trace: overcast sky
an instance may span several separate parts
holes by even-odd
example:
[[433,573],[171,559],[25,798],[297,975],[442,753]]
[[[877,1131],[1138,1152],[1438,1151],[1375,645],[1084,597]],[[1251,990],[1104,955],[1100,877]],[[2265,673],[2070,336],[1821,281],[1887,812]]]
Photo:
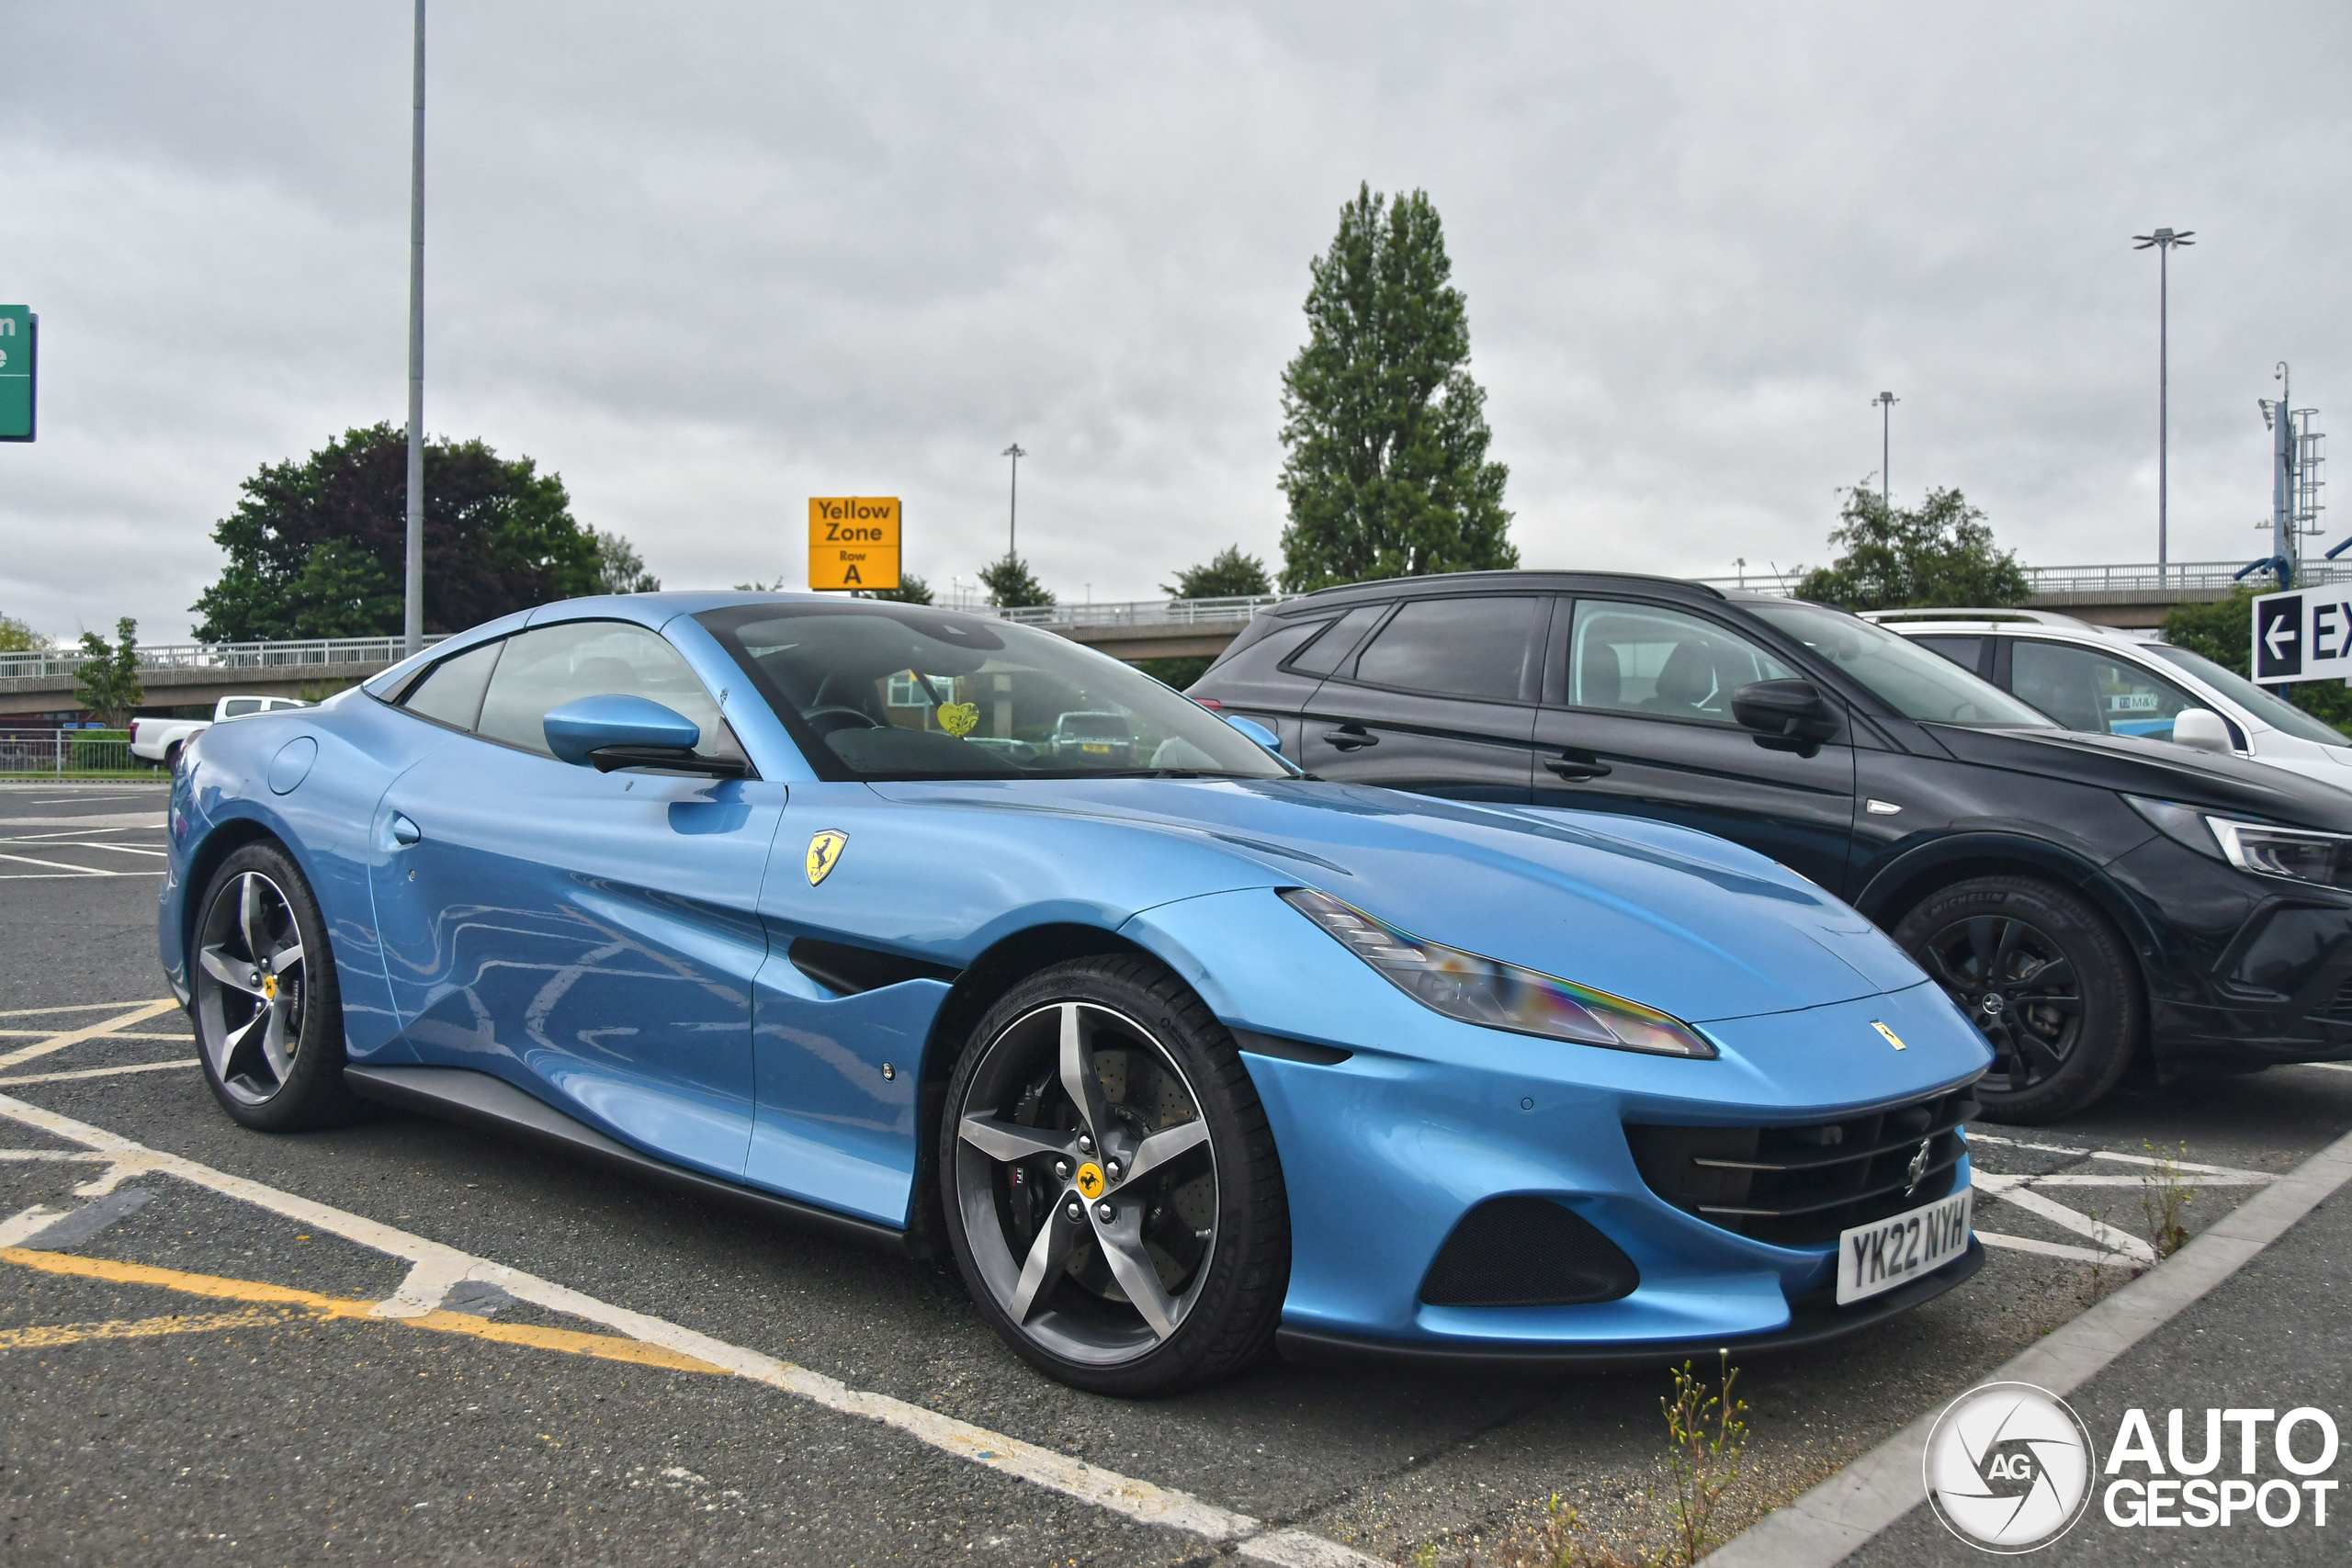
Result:
[[[2173,269],[2172,558],[2252,558],[2268,506],[2267,439],[2255,404],[2291,360],[2296,400],[2352,434],[2350,7],[2337,5],[1086,5],[475,4],[437,6],[430,25],[427,426],[560,471],[582,522],[626,533],[671,587],[803,577],[809,494],[901,495],[910,566],[944,588],[1005,548],[1006,444],[1022,442],[1021,549],[1063,598],[1135,599],[1228,542],[1278,559],[1279,372],[1302,341],[1307,270],[1355,187],[1427,190],[1442,215],[1524,562],[1702,574],[1823,560],[1838,490],[1880,467],[1879,390],[1894,389],[1894,488],[1960,485],[2029,564],[2154,558],[2158,266],[2130,237],[2163,224],[2198,232]],[[185,636],[241,479],[349,426],[405,417],[410,8],[404,4],[0,4],[0,297],[41,315],[40,440],[0,449],[0,609],[61,635],[134,614],[151,642]]]

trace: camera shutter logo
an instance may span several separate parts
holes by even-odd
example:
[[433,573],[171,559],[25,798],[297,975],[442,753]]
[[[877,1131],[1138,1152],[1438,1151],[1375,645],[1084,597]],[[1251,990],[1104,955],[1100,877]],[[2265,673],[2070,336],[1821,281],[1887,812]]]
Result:
[[2036,1551],[2065,1534],[2083,1516],[2090,1501],[2097,1458],[2087,1427],[2068,1405],[2047,1391],[2023,1382],[1998,1382],[1974,1388],[1948,1405],[1930,1432],[1922,1463],[1928,1504],[1946,1527],[1966,1542],[1992,1553],[2015,1554]]

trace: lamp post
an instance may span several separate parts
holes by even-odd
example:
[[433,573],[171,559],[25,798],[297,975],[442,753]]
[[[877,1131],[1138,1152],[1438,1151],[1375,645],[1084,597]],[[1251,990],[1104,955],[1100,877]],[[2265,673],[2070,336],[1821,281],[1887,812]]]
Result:
[[423,428],[425,49],[425,0],[415,0],[414,28],[408,417],[406,470],[404,603],[403,626],[406,655],[413,656],[422,650],[424,631],[424,437]]
[[1016,441],[1001,454],[1012,459],[1009,502],[1008,561],[1017,558],[1017,470],[1019,458],[1027,455]]
[[1889,471],[1891,448],[1891,409],[1899,400],[1890,391],[1883,391],[1873,400],[1873,405],[1882,407],[1883,418],[1882,493],[1883,506],[1891,511],[1891,476]]
[[2158,249],[2160,260],[2160,354],[2158,526],[2157,548],[2160,588],[2165,583],[2167,557],[2168,456],[2168,264],[2170,250],[2193,244],[2193,231],[2157,228],[2151,234],[2134,236],[2135,250]]

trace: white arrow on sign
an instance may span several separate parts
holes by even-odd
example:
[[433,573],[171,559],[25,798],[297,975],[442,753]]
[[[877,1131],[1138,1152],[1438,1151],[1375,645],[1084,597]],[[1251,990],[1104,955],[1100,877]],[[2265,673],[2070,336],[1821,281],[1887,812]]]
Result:
[[2299,634],[2299,629],[2291,620],[2282,617],[2275,621],[2265,634],[2264,641],[2273,660],[2283,660],[2286,655],[2280,645],[2281,640],[2292,645]]

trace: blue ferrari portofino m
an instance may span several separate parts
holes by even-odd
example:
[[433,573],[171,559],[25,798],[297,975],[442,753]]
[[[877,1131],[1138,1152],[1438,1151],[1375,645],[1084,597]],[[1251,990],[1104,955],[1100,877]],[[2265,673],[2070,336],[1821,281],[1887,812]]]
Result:
[[1134,1394],[1225,1376],[1265,1351],[1552,1368],[1813,1342],[1941,1293],[1977,1268],[1963,1132],[1987,1043],[1888,938],[1809,881],[1717,838],[1621,816],[1447,802],[1306,777],[1251,734],[1126,666],[1043,630],[923,606],[741,592],[649,594],[556,604],[473,629],[317,706],[213,728],[184,750],[174,779],[160,958],[194,1018],[207,1081],[231,1117],[262,1131],[321,1126],[373,1100],[487,1123],[917,1254],[951,1255],[980,1311],[1020,1356],[1073,1385]]

